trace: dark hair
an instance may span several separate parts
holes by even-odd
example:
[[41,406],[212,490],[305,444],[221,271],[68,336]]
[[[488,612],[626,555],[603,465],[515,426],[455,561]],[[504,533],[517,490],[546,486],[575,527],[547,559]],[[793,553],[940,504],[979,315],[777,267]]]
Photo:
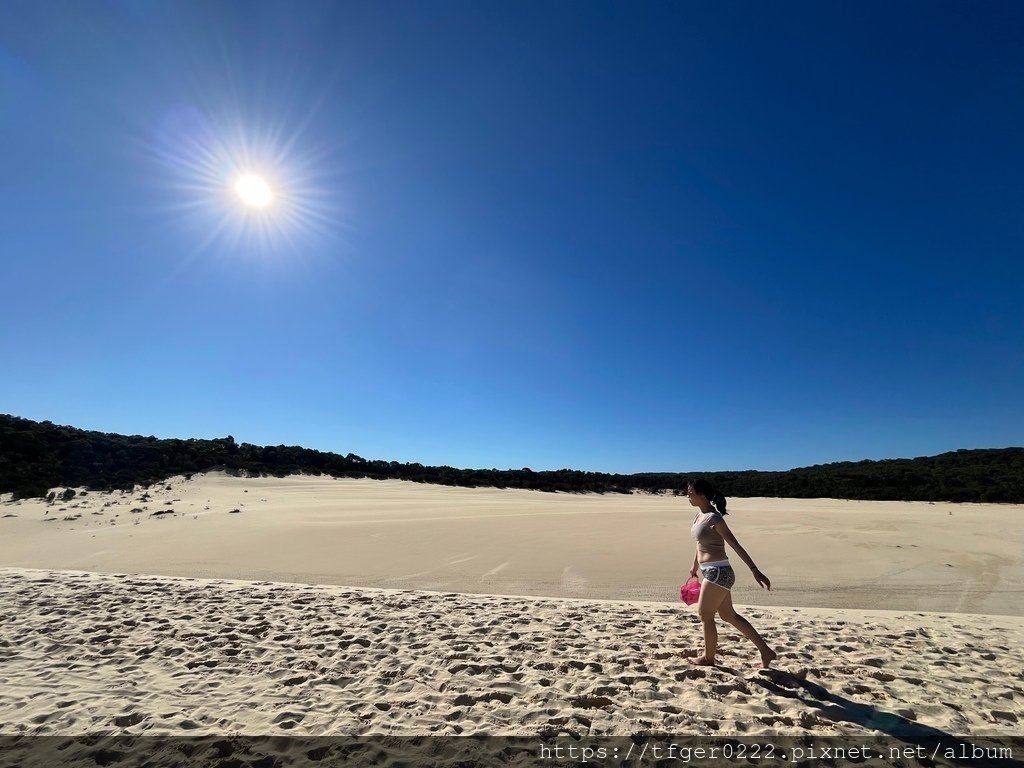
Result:
[[708,499],[718,513],[723,516],[727,514],[726,508],[727,504],[726,498],[706,480],[702,478],[688,481],[687,485],[692,486],[695,492],[704,496]]

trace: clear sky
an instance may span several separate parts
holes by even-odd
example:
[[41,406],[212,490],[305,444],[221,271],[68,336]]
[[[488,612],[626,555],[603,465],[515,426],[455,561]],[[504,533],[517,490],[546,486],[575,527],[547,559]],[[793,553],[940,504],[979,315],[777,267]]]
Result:
[[[954,449],[1024,445],[1024,60],[1022,3],[414,2],[295,3],[6,0],[0,12],[0,412],[104,431],[165,437],[234,437],[240,441],[303,446],[382,459],[483,468],[583,469],[618,472],[787,468],[834,461],[930,455]],[[275,198],[266,208],[247,208],[232,187],[244,173],[261,174]]]

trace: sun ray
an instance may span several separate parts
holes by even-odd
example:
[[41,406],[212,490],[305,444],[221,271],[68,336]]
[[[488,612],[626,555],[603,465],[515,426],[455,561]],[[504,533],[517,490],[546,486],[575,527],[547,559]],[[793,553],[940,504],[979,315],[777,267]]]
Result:
[[242,119],[241,110],[227,118],[224,113],[207,112],[192,104],[168,111],[148,147],[150,154],[166,168],[166,185],[175,197],[166,207],[208,231],[196,246],[201,250],[229,251],[239,258],[251,259],[255,256],[272,259],[282,254],[301,254],[306,243],[336,235],[340,221],[336,202],[339,173],[332,148],[311,141],[300,151],[324,99],[323,95],[306,106],[297,122],[289,121],[284,113],[263,121]]

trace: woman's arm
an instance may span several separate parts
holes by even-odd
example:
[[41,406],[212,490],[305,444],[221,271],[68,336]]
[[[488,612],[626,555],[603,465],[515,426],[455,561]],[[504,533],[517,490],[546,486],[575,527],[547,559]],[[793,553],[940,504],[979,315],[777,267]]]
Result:
[[696,550],[695,552],[694,561],[690,573],[690,577],[696,578],[698,574],[699,569],[698,558],[698,554]]
[[731,531],[723,519],[722,520],[714,524],[714,528],[735,551],[751,570],[756,582],[764,588],[771,589],[771,581],[757,568],[752,559],[739,543],[735,536]]

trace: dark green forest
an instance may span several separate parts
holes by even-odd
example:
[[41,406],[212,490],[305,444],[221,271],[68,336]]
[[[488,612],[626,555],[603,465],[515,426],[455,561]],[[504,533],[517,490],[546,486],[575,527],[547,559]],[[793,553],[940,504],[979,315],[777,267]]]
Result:
[[0,493],[14,493],[14,499],[44,497],[55,487],[83,487],[93,490],[127,489],[157,483],[172,476],[219,470],[247,476],[306,474],[359,478],[396,479],[452,486],[536,489],[551,492],[596,493],[680,492],[689,478],[704,476],[727,496],[1024,503],[1024,448],[961,450],[931,457],[835,463],[778,471],[750,471],[611,474],[565,469],[554,471],[467,469],[366,459],[351,453],[343,456],[295,446],[260,446],[236,442],[232,436],[216,439],[164,439],[103,433],[0,414]]

